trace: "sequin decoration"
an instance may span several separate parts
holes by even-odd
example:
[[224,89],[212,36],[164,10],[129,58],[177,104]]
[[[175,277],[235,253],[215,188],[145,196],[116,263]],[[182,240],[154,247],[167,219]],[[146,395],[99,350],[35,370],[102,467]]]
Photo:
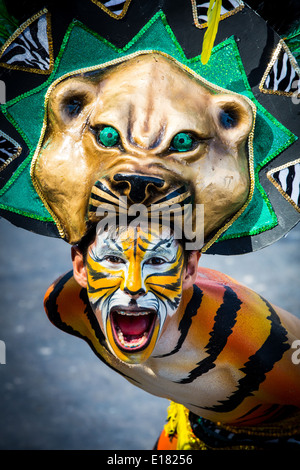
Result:
[[103,2],[101,2],[97,0],[91,0],[92,2],[98,6],[110,16],[118,20],[123,18],[126,14],[129,6],[131,2],[131,0],[110,0]]
[[0,172],[4,169],[16,158],[21,154],[22,149],[20,145],[15,141],[4,133],[5,132],[0,131]]
[[[0,191],[0,203],[6,211],[17,201],[27,213],[32,212],[29,207],[36,201],[32,196],[32,185],[43,204],[39,208],[38,216],[43,218],[51,216],[63,238],[63,231],[47,203],[35,179],[35,167],[47,124],[47,104],[51,90],[62,80],[72,76],[97,70],[118,64],[142,53],[159,53],[180,64],[188,73],[205,82],[217,92],[231,92],[242,94],[252,108],[258,124],[251,133],[248,143],[249,165],[251,180],[251,190],[245,204],[225,226],[221,228],[206,246],[206,250],[218,239],[231,239],[259,233],[273,228],[278,221],[265,192],[259,181],[258,174],[259,170],[287,148],[295,141],[296,137],[265,110],[256,100],[251,91],[243,66],[237,45],[233,37],[227,39],[214,47],[208,64],[202,65],[199,55],[188,59],[167,22],[164,12],[158,11],[124,47],[118,48],[76,20],[71,23],[62,42],[62,47],[56,60],[54,72],[50,79],[38,87],[2,105],[3,113],[20,134],[30,149],[30,153],[26,162],[10,179]],[[28,205],[25,209],[25,199],[15,198],[20,184],[22,188],[22,195],[26,194]]]

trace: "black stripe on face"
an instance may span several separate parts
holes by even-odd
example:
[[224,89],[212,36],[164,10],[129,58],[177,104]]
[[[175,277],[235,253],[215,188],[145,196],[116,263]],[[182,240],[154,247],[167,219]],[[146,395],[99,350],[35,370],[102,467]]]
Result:
[[267,318],[271,324],[270,334],[262,346],[258,349],[254,355],[250,356],[248,361],[241,370],[246,375],[238,381],[238,388],[232,395],[225,400],[220,402],[220,404],[205,408],[205,409],[219,412],[230,412],[240,405],[246,397],[253,395],[253,392],[257,391],[260,385],[265,379],[267,374],[282,357],[285,351],[287,351],[290,347],[287,341],[287,332],[284,327],[283,327],[277,314],[273,308],[265,299],[261,298],[268,308],[270,314]]
[[[182,264],[182,260],[180,257],[179,263],[175,266],[166,271],[160,273],[158,272],[154,274],[149,274],[145,279],[145,281],[149,287],[149,289],[158,292],[156,288],[158,287],[170,290],[176,292],[180,287],[182,282],[181,275]],[[159,281],[159,277],[166,278],[171,278],[177,276],[177,280],[173,282],[169,283],[165,283],[163,278],[161,282],[151,282],[151,279]]]
[[187,305],[183,316],[179,324],[178,330],[182,333],[181,334],[175,347],[172,351],[166,354],[158,356],[154,356],[157,358],[161,358],[169,356],[174,354],[178,352],[181,348],[184,342],[189,331],[190,327],[192,323],[192,317],[196,315],[202,301],[203,293],[198,286],[194,285],[193,288],[193,293],[192,297]]
[[[101,279],[105,279],[110,277],[110,274],[105,272],[105,271],[95,271],[87,260],[86,264],[88,268],[90,276],[92,281],[95,282]],[[116,286],[106,285],[99,287],[101,286],[94,287],[88,279],[88,289],[90,294],[93,295],[101,291],[106,290],[108,291],[116,288]]]
[[181,295],[179,295],[172,300],[170,299],[168,295],[166,295],[152,287],[151,286],[151,291],[158,297],[161,299],[165,299],[168,305],[174,310],[178,307],[179,304],[181,299]]
[[90,276],[94,282],[100,280],[100,279],[109,278],[110,276],[110,274],[104,271],[96,271],[87,260],[86,263],[88,269],[90,274]]
[[197,367],[190,372],[189,376],[177,382],[183,384],[192,382],[206,372],[215,367],[215,361],[224,348],[235,324],[237,313],[242,303],[235,292],[228,286],[225,286],[225,291],[222,304],[217,311],[213,328],[210,334],[211,337],[205,349],[209,353],[207,357],[198,363]]

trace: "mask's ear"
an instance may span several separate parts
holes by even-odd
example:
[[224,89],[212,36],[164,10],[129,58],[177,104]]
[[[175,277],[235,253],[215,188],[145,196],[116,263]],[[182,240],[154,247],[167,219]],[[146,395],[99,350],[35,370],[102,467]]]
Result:
[[184,271],[183,280],[183,289],[187,289],[191,287],[192,287],[196,280],[198,268],[198,263],[201,255],[199,251],[192,251],[190,255],[186,266]]
[[73,247],[71,248],[71,252],[73,267],[73,275],[75,279],[80,286],[84,288],[87,288],[87,276],[86,269],[83,256],[81,252],[79,251],[77,247]]
[[246,140],[252,128],[253,122],[253,112],[251,107],[247,101],[242,96],[221,94],[219,95],[215,95],[212,99],[212,112],[220,137],[233,146],[236,146]]

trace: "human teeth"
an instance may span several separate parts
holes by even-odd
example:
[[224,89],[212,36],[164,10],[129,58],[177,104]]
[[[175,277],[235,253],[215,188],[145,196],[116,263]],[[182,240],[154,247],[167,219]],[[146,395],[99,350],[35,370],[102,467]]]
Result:
[[147,315],[150,313],[147,311],[128,311],[121,310],[117,311],[117,312],[122,315],[135,316],[143,315]]
[[147,337],[147,333],[145,332],[141,337],[134,340],[132,340],[129,342],[125,340],[122,332],[119,328],[117,332],[117,333],[119,341],[122,345],[128,348],[135,348],[140,346]]

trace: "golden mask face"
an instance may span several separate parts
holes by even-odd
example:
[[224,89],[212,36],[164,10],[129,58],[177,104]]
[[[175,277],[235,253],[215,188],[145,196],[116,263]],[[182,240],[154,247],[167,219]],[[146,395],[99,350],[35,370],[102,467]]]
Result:
[[252,127],[252,109],[247,100],[241,96],[220,91],[183,67],[172,58],[159,53],[148,52],[134,57],[100,71],[67,78],[58,82],[49,93],[47,123],[43,142],[33,170],[34,179],[47,204],[62,228],[69,243],[75,243],[85,234],[89,200],[94,184],[105,177],[107,181],[113,182],[116,175],[140,175],[159,178],[165,182],[161,191],[166,194],[175,186],[185,184],[193,189],[194,203],[204,205],[205,231],[206,237],[218,228],[244,204],[249,192],[249,175],[246,142]]
[[122,361],[132,363],[140,363],[150,357],[159,338],[163,326],[167,317],[174,315],[178,308],[182,293],[182,275],[184,263],[183,251],[169,231],[164,231],[160,234],[138,228],[129,227],[123,230],[114,231],[112,237],[107,231],[97,235],[96,240],[89,249],[86,264],[88,286],[87,290],[90,303],[111,350]]

